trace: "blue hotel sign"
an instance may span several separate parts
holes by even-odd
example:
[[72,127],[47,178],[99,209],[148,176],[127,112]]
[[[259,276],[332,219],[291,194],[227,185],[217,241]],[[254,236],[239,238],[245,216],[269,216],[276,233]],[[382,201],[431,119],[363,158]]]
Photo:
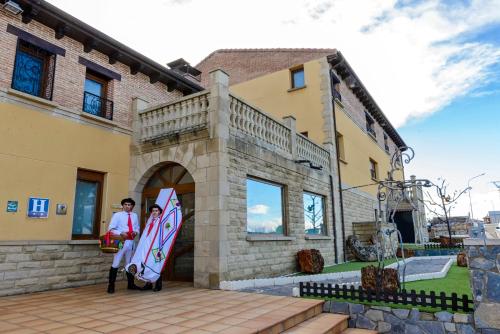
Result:
[[30,197],[28,203],[28,208],[27,213],[28,217],[33,218],[48,218],[49,208],[49,204],[50,200],[47,198],[38,198]]

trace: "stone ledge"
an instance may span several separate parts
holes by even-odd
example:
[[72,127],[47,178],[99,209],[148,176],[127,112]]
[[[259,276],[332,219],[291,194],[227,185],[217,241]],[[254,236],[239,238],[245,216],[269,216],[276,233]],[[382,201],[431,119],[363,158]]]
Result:
[[295,241],[297,237],[283,236],[273,235],[269,236],[265,235],[247,235],[246,238],[247,241],[255,242],[256,241]]
[[484,246],[486,243],[486,246],[491,245],[500,245],[500,239],[487,239],[471,238],[467,238],[469,239],[464,239],[464,245],[467,246]]
[[38,240],[16,240],[14,241],[0,241],[0,246],[32,245],[67,245],[65,244],[74,245],[98,245],[100,241],[96,240]]
[[330,236],[320,235],[306,235],[305,238],[305,240],[331,240],[332,238]]

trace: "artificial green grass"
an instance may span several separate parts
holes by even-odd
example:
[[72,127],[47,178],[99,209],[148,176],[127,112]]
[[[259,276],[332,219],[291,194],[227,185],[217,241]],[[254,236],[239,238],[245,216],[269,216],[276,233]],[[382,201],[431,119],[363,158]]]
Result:
[[[409,282],[405,284],[405,290],[409,293],[413,290],[415,290],[417,294],[422,290],[428,294],[432,291],[434,291],[438,297],[441,292],[445,292],[447,296],[451,296],[452,293],[456,293],[460,299],[465,293],[469,298],[472,301],[472,292],[470,286],[468,267],[459,267],[455,264],[451,266],[446,277],[439,279],[434,279]],[[424,307],[420,306],[407,305],[391,303],[379,302],[373,301],[373,302],[354,300],[339,298],[319,298],[320,299],[331,300],[339,302],[347,302],[377,306],[385,306],[403,309],[409,309],[416,308],[424,312],[433,312],[431,313],[442,311],[439,307],[434,308],[429,306]],[[319,297],[306,297],[317,299]],[[462,311],[456,311],[460,313],[465,313]],[[451,312],[450,309],[447,310]]]
[[[323,273],[331,273],[344,272],[361,270],[361,268],[371,265],[378,266],[378,262],[346,262],[348,263],[344,263],[332,266],[326,267],[325,266],[322,272]],[[386,266],[396,262],[396,260],[394,259],[388,259],[384,260],[384,262],[385,267]]]

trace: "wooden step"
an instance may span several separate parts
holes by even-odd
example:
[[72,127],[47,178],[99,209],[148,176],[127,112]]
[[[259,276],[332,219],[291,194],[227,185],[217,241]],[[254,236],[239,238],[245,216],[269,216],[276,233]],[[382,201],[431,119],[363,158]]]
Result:
[[323,313],[313,318],[298,324],[282,333],[291,334],[340,334],[345,328],[346,330],[348,324],[347,321],[349,317],[347,315],[333,314],[327,313]]
[[378,333],[377,331],[364,329],[352,328],[348,328],[341,333],[344,334],[374,334]]

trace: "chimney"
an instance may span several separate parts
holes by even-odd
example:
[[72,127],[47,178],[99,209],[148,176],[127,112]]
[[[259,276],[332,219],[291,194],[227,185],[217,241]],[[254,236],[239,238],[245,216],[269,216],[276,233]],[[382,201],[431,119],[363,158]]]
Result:
[[167,63],[167,66],[173,71],[177,73],[194,82],[199,83],[201,80],[201,74],[202,72],[197,69],[196,68],[191,66],[187,61],[182,58],[173,61],[169,63]]

